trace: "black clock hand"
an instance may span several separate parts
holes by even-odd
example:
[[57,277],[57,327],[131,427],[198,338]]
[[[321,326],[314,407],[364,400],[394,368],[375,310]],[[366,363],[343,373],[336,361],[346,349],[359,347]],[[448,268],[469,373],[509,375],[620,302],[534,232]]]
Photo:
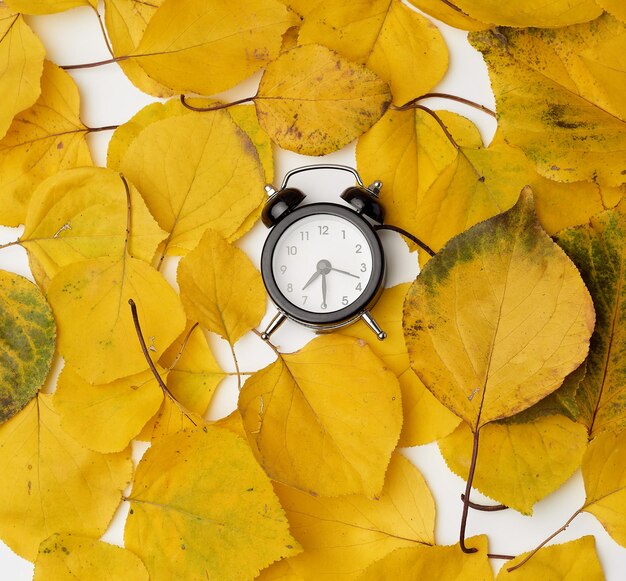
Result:
[[358,279],[361,278],[358,276],[353,274],[346,271],[334,268],[331,267],[330,269],[331,271],[335,271]]
[[326,277],[327,275],[325,273],[321,273],[322,277],[322,302],[321,306],[322,310],[327,308],[326,300],[327,288]]
[[313,282],[320,276],[321,273],[318,269],[301,289],[304,290]]

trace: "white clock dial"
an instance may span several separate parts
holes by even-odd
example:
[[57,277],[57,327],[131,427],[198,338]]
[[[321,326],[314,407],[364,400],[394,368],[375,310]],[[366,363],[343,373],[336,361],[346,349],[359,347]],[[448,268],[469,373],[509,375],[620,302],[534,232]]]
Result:
[[335,312],[345,308],[356,301],[366,288],[372,276],[372,251],[364,234],[353,224],[340,216],[328,214],[319,214],[305,217],[289,226],[276,243],[272,261],[272,270],[277,287],[288,301],[306,311],[317,313]]

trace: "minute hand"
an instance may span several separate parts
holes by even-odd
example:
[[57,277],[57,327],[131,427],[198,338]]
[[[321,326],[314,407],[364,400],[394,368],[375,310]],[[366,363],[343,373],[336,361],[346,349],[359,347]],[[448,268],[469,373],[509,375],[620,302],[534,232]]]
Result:
[[352,277],[355,278],[359,279],[360,277],[356,275],[343,270],[334,268],[330,268],[331,271],[335,271]]

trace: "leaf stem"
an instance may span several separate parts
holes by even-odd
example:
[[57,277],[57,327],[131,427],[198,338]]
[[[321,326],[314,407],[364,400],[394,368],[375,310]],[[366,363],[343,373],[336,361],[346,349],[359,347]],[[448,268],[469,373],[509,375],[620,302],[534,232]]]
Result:
[[516,557],[512,555],[498,554],[489,553],[488,552],[487,557],[493,559],[512,560]]
[[183,353],[191,336],[195,329],[199,326],[199,322],[195,322],[186,335],[176,356],[173,361],[166,369],[168,373],[176,366],[182,356]]
[[229,343],[234,362],[235,367],[236,371],[238,385],[238,389],[240,392],[242,388],[241,375],[240,369],[238,361],[235,350],[234,345],[233,345]]
[[241,104],[251,101],[257,98],[256,93],[254,96],[241,99],[233,101],[229,103],[219,103],[215,105],[208,107],[196,107],[191,105],[187,103],[185,95],[180,94],[180,98],[181,104],[186,108],[193,111],[198,112],[207,112],[224,109]]
[[255,335],[261,339],[265,345],[269,346],[276,355],[278,358],[282,358],[282,355],[278,350],[275,345],[271,343],[272,342],[268,339],[263,339],[262,334],[258,330],[253,328],[252,331]]
[[[432,117],[439,125],[446,136],[450,142],[457,150],[461,149],[460,147],[453,137],[444,123],[438,115],[431,109],[423,105],[422,105],[416,103],[407,108],[419,109],[423,111]],[[392,107],[396,110],[402,111],[404,106],[400,107],[396,107],[392,105]]]
[[431,248],[416,237],[410,233],[403,229],[397,226],[385,224],[378,224],[374,226],[374,230],[388,230],[396,232],[404,236],[413,242],[421,248],[431,256],[431,257],[435,255],[435,253]]
[[496,112],[481,104],[462,97],[446,93],[433,92],[424,94],[408,102],[401,106],[397,107],[397,109],[402,110],[413,108],[416,103],[422,100],[433,98],[439,98],[451,100],[474,108],[495,118],[497,117]]
[[100,132],[104,131],[115,130],[121,125],[117,124],[119,125],[111,125],[92,128],[93,127],[87,127],[86,133],[90,133]]
[[100,29],[105,43],[108,51],[113,58],[115,56],[111,45],[108,38],[105,27],[100,14],[97,7],[92,6],[92,8],[97,17]]
[[109,59],[88,63],[65,65],[59,66],[64,70],[70,70],[87,69],[115,63],[129,59],[131,57],[128,55],[125,56],[113,57]]
[[521,561],[514,566],[506,569],[509,573],[519,568],[523,565],[541,549],[545,545],[559,534],[568,528],[568,527],[577,516],[582,512],[582,508],[576,511],[566,522],[565,524],[549,536],[534,549]]
[[[506,510],[510,507],[502,504],[494,505],[485,505],[473,502],[470,499],[468,502],[469,507],[475,510],[487,512],[494,512],[499,511]],[[461,494],[461,500],[464,501],[465,499],[465,494]]]
[[11,246],[20,245],[21,243],[20,239],[3,244],[0,244],[0,250],[11,247]]
[[465,542],[465,536],[467,520],[470,503],[470,494],[478,457],[478,451],[480,427],[477,428],[474,434],[473,447],[471,460],[468,477],[466,485],[465,493],[463,497],[463,509],[460,527],[460,544],[461,548],[464,553],[472,553],[477,552],[477,548],[466,547]]

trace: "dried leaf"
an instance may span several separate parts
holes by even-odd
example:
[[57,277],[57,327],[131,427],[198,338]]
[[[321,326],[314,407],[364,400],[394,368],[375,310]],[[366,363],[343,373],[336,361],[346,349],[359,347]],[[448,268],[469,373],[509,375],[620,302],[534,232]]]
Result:
[[508,572],[507,569],[513,567],[526,557],[527,553],[522,554],[510,561],[502,567],[497,577],[497,581],[535,581],[539,578],[543,581],[575,581],[583,579],[587,581],[604,581],[605,577],[595,548],[595,539],[591,536],[586,536],[566,543],[544,547],[534,555],[532,559],[515,571]]
[[434,571],[437,579],[448,581],[493,581],[493,574],[487,557],[488,543],[486,536],[479,536],[468,539],[468,546],[477,548],[479,552],[471,553],[464,553],[458,544],[450,546],[419,546],[397,549],[382,559],[373,564],[359,577],[357,581],[377,581],[381,579],[426,579],[431,578]]
[[492,25],[477,20],[469,16],[464,12],[452,3],[446,2],[439,0],[407,0],[411,4],[427,14],[449,25],[459,29],[471,31],[478,30],[484,30],[492,27]]
[[398,0],[377,0],[359,3],[358,8],[352,0],[336,0],[331,3],[320,3],[306,15],[298,39],[299,44],[322,44],[355,62],[362,63],[390,85],[394,102],[402,104],[432,89],[441,79],[447,70],[448,52],[442,36],[434,24]]
[[4,0],[7,5],[17,12],[33,15],[50,14],[64,11],[73,8],[83,6],[90,6],[95,9],[97,6],[97,0]]
[[185,317],[177,295],[160,273],[144,262],[126,255],[119,258],[101,258],[74,263],[61,270],[49,285],[48,296],[57,320],[59,352],[87,382],[101,384],[144,371],[148,366],[139,345],[128,302],[130,298],[136,303],[143,334],[156,361],[182,331],[185,325]]
[[588,21],[598,17],[602,11],[594,0],[527,0],[522,4],[500,2],[499,0],[454,0],[454,5],[473,18],[499,26],[524,27],[539,27],[543,28],[560,27]]
[[363,66],[349,61],[321,45],[306,45],[287,51],[267,66],[260,83],[255,103],[260,124],[276,144],[283,148],[306,155],[322,155],[338,150],[366,131],[382,116],[391,100],[388,86],[373,73]]
[[[130,225],[129,251],[132,256],[150,262],[154,256],[157,246],[167,236],[155,221],[133,184],[126,184],[119,173],[101,168],[90,167],[72,169],[55,174],[43,182],[35,191],[26,216],[24,232],[19,241],[28,251],[31,268],[38,282],[42,287],[47,288],[52,278],[65,266],[88,259],[123,255],[126,241],[129,203],[131,208]],[[130,200],[125,192],[128,185]]]
[[437,400],[426,388],[410,367],[409,356],[405,345],[402,324],[402,309],[404,300],[410,284],[402,284],[385,290],[372,311],[373,317],[387,333],[386,341],[371,340],[371,331],[362,321],[341,330],[342,334],[360,338],[367,341],[372,350],[398,378],[402,394],[403,420],[402,430],[398,446],[412,446],[425,444],[446,436],[452,432],[461,420]]
[[[580,466],[588,442],[585,427],[563,416],[553,415],[538,418],[531,422],[523,423],[492,423],[481,429],[479,442],[478,461],[473,482],[473,487],[493,499],[524,514],[532,514],[532,508],[534,504],[561,486]],[[472,453],[473,437],[467,424],[461,424],[451,435],[439,442],[439,446],[449,468],[463,478],[467,479]]]
[[[243,235],[242,225],[251,226],[246,219],[256,211],[264,197],[264,176],[256,150],[247,135],[236,125],[226,111],[216,111],[211,113],[177,115],[156,121],[147,125],[130,144],[124,155],[119,168],[127,178],[136,185],[160,226],[170,234],[160,254],[185,254],[196,246],[205,230],[211,228],[230,239]],[[162,113],[156,110],[150,114],[159,119]],[[144,124],[143,116],[139,123]]]
[[259,272],[242,250],[226,242],[219,234],[209,229],[203,236],[196,248],[180,261],[178,272],[178,281],[181,293],[181,300],[189,318],[198,322],[208,330],[217,333],[233,345],[248,331],[260,324],[266,308],[266,292]]
[[238,405],[249,440],[263,467],[272,478],[289,485],[324,496],[359,493],[372,497],[380,493],[391,453],[397,443],[402,421],[400,390],[396,378],[362,341],[330,334],[316,339],[295,354],[282,354],[277,361],[252,375],[241,390]]
[[22,276],[0,270],[0,424],[13,416],[27,405],[43,384],[49,372],[55,349],[56,326],[50,307],[38,287]]
[[81,166],[91,165],[92,161],[85,138],[88,130],[79,118],[80,97],[75,83],[65,71],[46,61],[41,79],[41,95],[32,107],[17,115],[7,133],[0,143],[0,223],[10,226],[15,226],[24,222],[30,198],[36,186],[46,178],[61,170]]
[[33,581],[44,581],[54,579],[58,581],[66,579],[88,579],[92,581],[107,581],[111,579],[118,581],[148,581],[149,577],[146,568],[137,556],[125,549],[92,538],[71,534],[57,534],[53,535],[41,543],[35,564]]
[[626,24],[605,15],[593,22],[549,31],[537,29],[516,30],[508,29],[470,34],[471,43],[482,52],[488,64],[492,86],[496,96],[499,123],[504,139],[520,147],[545,177],[566,182],[590,180],[604,186],[619,186],[625,182],[626,161],[623,154],[626,137],[626,99],[623,88],[626,78],[626,63],[624,45],[626,38]]
[[292,571],[306,579],[339,579],[346,581],[358,578],[360,573],[372,563],[400,547],[409,547],[434,544],[435,505],[425,480],[416,468],[399,453],[394,453],[391,460],[382,492],[375,500],[357,494],[332,498],[322,498],[276,483],[274,487],[287,514],[294,535],[305,551],[286,561]]
[[25,22],[22,16],[15,12],[24,12],[15,6],[16,0],[6,4],[11,4],[13,9],[0,4],[0,93],[2,97],[2,106],[0,110],[0,139],[4,137],[12,122],[15,115],[33,105],[41,93],[40,82],[45,54],[45,49],[40,41]]
[[525,189],[516,205],[510,210],[475,226],[452,240],[427,264],[409,291],[404,305],[404,329],[412,367],[436,397],[466,421],[473,431],[491,421],[510,416],[530,406],[556,389],[567,374],[578,367],[587,354],[588,341],[594,326],[594,313],[591,299],[574,265],[542,230],[534,214],[532,194]]
[[208,3],[203,0],[170,0],[159,7],[150,20],[136,49],[130,55],[153,79],[177,92],[192,92],[205,95],[211,95],[230,88],[246,78],[277,56],[281,45],[281,36],[290,27],[298,24],[298,17],[277,0],[255,0],[254,5],[242,0],[218,0]]
[[67,364],[59,376],[53,400],[55,408],[61,417],[61,426],[67,433],[88,449],[103,453],[119,452],[125,449],[160,408],[164,394],[150,370],[137,375],[120,379],[106,385],[93,385],[87,382]]
[[35,559],[40,542],[58,530],[71,530],[76,534],[98,537],[103,534],[120,502],[122,491],[131,479],[132,463],[128,452],[104,455],[89,451],[71,438],[60,426],[60,419],[52,407],[51,395],[39,394],[26,408],[8,422],[0,425],[0,463],[10,478],[5,478],[0,491],[0,537],[19,555],[31,561]]
[[153,580],[180,578],[187,579],[214,578],[226,581],[252,578],[275,560],[297,554],[300,549],[297,542],[290,536],[288,522],[267,478],[242,439],[225,430],[210,427],[193,432],[184,432],[160,439],[147,451],[137,468],[132,491],[129,497],[131,508],[125,527],[125,546],[142,558]]
[[597,322],[591,341],[586,375],[576,393],[576,398],[580,412],[578,419],[587,426],[591,438],[606,430],[619,431],[626,426],[626,386],[624,380],[624,367],[626,323],[626,206],[623,202],[614,210],[606,211],[592,218],[589,224],[564,231],[558,235],[557,240],[577,266],[594,300]]

